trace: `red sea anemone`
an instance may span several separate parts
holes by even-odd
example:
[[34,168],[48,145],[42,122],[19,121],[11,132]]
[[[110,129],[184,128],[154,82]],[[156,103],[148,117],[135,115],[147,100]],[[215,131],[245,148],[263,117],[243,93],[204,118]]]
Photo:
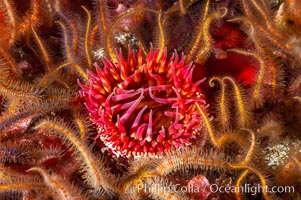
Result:
[[195,103],[206,104],[199,85],[205,80],[203,79],[193,83],[192,77],[194,66],[192,63],[186,65],[184,54],[180,59],[176,51],[168,61],[167,50],[161,51],[154,51],[152,47],[147,56],[143,57],[141,49],[137,52],[129,48],[127,61],[125,60],[121,52],[117,55],[119,61],[114,63],[106,59],[102,60],[104,67],[102,68],[96,65],[96,73],[89,72],[89,79],[86,85],[80,84],[82,88],[80,94],[84,99],[92,121],[98,126],[98,136],[103,142],[103,143],[117,155],[131,155],[136,156],[145,155],[149,156],[159,154],[174,147],[177,148],[191,144],[201,128],[201,124],[202,118],[198,112]]

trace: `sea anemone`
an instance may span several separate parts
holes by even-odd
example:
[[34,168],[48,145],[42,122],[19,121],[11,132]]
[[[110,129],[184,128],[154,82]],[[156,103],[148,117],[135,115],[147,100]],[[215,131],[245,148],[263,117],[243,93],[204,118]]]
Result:
[[199,103],[205,106],[204,96],[199,86],[205,79],[198,80],[197,82],[193,82],[192,77],[194,67],[193,63],[185,65],[185,54],[180,59],[176,51],[168,61],[167,50],[161,50],[154,51],[152,47],[145,58],[140,47],[138,53],[130,48],[128,49],[128,59],[125,60],[121,51],[117,52],[118,62],[114,63],[107,59],[102,60],[104,67],[102,68],[95,64],[96,69],[96,73],[89,71],[89,78],[86,85],[79,83],[82,89],[79,94],[84,100],[92,121],[98,126],[98,136],[102,141],[115,155],[130,156],[152,156],[160,154],[173,148],[178,148],[189,145],[195,140],[200,131],[202,118],[198,112],[195,103]]

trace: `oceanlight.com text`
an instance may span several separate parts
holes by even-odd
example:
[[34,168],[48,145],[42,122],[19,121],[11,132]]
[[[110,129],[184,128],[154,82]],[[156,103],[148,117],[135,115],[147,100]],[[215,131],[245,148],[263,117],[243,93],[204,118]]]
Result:
[[255,185],[248,184],[244,184],[238,187],[232,186],[219,186],[216,184],[211,184],[209,190],[213,193],[236,193],[256,195],[256,194],[264,192],[269,193],[294,193],[294,187],[292,186],[267,186],[263,187],[263,186],[259,184]]

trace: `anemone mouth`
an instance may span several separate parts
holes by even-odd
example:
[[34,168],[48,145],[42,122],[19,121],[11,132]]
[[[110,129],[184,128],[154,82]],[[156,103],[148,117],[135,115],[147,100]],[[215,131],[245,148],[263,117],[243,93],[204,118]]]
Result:
[[97,136],[112,150],[122,155],[157,155],[169,150],[174,147],[183,147],[192,143],[201,128],[201,117],[195,105],[195,101],[203,105],[205,102],[200,95],[201,92],[198,86],[203,80],[193,83],[192,78],[193,64],[185,65],[185,55],[180,60],[175,52],[168,62],[166,49],[158,60],[158,51],[154,53],[151,49],[145,60],[140,53],[131,52],[127,62],[124,60],[121,53],[119,56],[119,63],[114,64],[107,60],[103,60],[104,68],[96,68],[97,74],[90,72],[89,86],[82,86],[81,95],[85,97],[86,102],[86,106],[90,112],[91,119],[99,128],[99,132]]
[[[150,86],[149,88],[140,89],[133,91],[127,91],[126,94],[119,93],[112,96],[110,103],[112,110],[112,120],[115,125],[118,125],[118,117],[124,126],[126,130],[127,135],[131,137],[139,140],[138,136],[134,137],[132,134],[136,132],[140,124],[148,124],[150,117],[150,111],[151,113],[152,125],[152,129],[153,133],[158,133],[161,126],[165,126],[172,123],[174,121],[174,117],[166,114],[176,110],[171,108],[172,104],[171,102],[161,103],[154,101],[149,94],[152,90],[152,96],[161,97],[167,98],[177,98],[169,94],[168,95],[168,91],[159,91],[161,90],[153,91]],[[120,95],[124,97],[117,100],[113,98]],[[132,105],[134,109],[130,109]]]

